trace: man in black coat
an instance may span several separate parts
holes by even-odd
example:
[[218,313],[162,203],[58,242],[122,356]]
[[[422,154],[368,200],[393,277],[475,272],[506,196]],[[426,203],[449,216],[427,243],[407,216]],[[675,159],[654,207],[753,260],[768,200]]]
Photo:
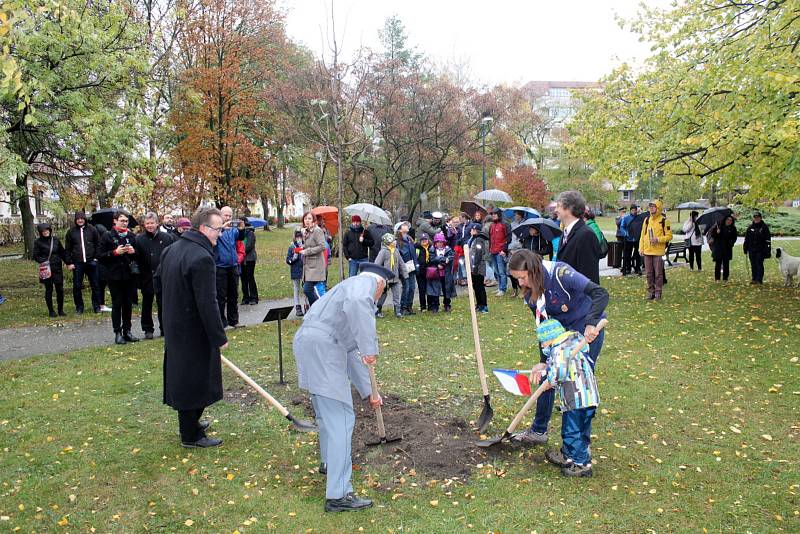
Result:
[[372,242],[369,249],[369,262],[374,262],[374,261],[381,249],[382,245],[382,236],[388,233],[393,233],[393,230],[391,226],[377,223],[370,223],[365,230],[371,238]]
[[183,446],[193,448],[215,447],[221,444],[222,440],[206,436],[205,431],[210,424],[199,420],[206,407],[222,399],[222,385],[220,351],[226,348],[228,343],[216,301],[216,272],[213,249],[223,228],[222,215],[217,208],[199,208],[192,217],[192,228],[183,233],[179,239],[164,251],[155,278],[156,290],[162,294],[165,347],[163,372],[164,386],[163,402],[178,411],[179,427]]
[[154,212],[149,212],[144,216],[143,225],[145,231],[136,236],[135,247],[138,253],[140,273],[140,283],[142,295],[141,314],[141,325],[147,339],[153,339],[154,331],[154,324],[152,314],[153,301],[156,300],[158,322],[161,335],[163,336],[162,307],[161,296],[154,291],[153,278],[159,265],[161,254],[166,247],[173,243],[175,237],[159,228],[158,217]]
[[752,277],[751,284],[763,284],[764,272],[764,260],[771,257],[771,236],[769,228],[763,221],[761,213],[757,212],[753,214],[752,223],[748,227],[745,233],[745,238],[743,248],[744,254],[748,256],[751,266],[751,273]]
[[100,243],[100,236],[98,232],[92,225],[88,224],[85,212],[77,211],[74,217],[75,225],[67,231],[64,242],[65,254],[64,260],[69,270],[73,271],[73,298],[77,314],[82,314],[84,310],[84,304],[82,292],[82,286],[84,274],[87,276],[91,289],[93,312],[99,313],[102,300],[102,294],[100,288],[97,259]]
[[113,216],[114,227],[105,234],[101,240],[98,255],[103,277],[107,280],[112,299],[112,324],[115,335],[115,344],[122,344],[139,341],[131,333],[131,324],[133,297],[136,286],[136,279],[139,273],[138,259],[137,251],[134,245],[136,236],[128,229],[129,215],[126,211],[119,210]]
[[599,270],[600,246],[597,236],[584,222],[582,218],[585,211],[585,198],[577,191],[566,191],[559,194],[556,200],[555,212],[564,227],[557,254],[557,260],[568,264],[596,284],[599,284]]
[[360,264],[368,261],[370,250],[373,246],[373,239],[369,232],[365,231],[362,222],[362,218],[358,215],[353,215],[351,219],[351,225],[343,235],[343,248],[345,257],[348,261],[349,269],[348,277],[352,277],[357,275]]

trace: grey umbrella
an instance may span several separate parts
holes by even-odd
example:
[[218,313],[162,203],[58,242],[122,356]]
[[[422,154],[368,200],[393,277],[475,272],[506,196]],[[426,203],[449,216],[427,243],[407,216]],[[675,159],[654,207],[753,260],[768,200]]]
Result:
[[491,189],[480,192],[473,197],[477,200],[482,200],[490,202],[505,202],[509,203],[513,202],[511,196],[507,193],[503,191],[496,189]]

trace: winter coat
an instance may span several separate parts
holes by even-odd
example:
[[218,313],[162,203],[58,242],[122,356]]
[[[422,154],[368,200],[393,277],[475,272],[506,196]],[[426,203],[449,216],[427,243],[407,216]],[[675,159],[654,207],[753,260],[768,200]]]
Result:
[[726,260],[730,261],[733,257],[733,250],[737,237],[737,232],[735,223],[729,226],[723,223],[715,225],[708,231],[712,241],[710,245],[713,260],[721,262]]
[[694,221],[690,219],[685,222],[682,229],[689,246],[703,246],[703,235],[699,228]]
[[599,242],[603,242],[602,241],[605,237],[602,231],[599,227],[594,219],[589,219],[585,221],[585,222],[588,227],[593,231]]
[[325,256],[326,244],[324,231],[316,225],[311,232],[304,232],[304,248],[305,252],[303,256],[303,278],[305,282],[320,282],[326,280],[326,265]]
[[445,233],[444,224],[442,223],[434,226],[432,223],[425,219],[419,219],[417,227],[417,238],[419,239],[422,233],[427,233],[431,241],[432,241],[436,233],[440,232]]
[[172,235],[158,230],[154,235],[146,231],[136,236],[134,245],[137,250],[137,257],[140,269],[140,279],[143,290],[153,289],[152,279],[156,272],[160,262],[160,258],[164,249],[173,243],[176,238]]
[[102,238],[98,254],[98,260],[100,264],[100,270],[105,280],[114,281],[124,281],[135,280],[131,266],[133,262],[139,263],[139,253],[118,255],[114,252],[118,246],[132,245],[136,249],[135,236],[129,229],[124,236],[118,233],[116,229],[110,229]]
[[[492,222],[485,226],[485,233],[489,238],[490,253],[497,254],[502,251],[507,253],[511,240],[512,232],[511,227],[509,224],[502,221]],[[504,238],[499,242],[494,241],[497,237],[493,235],[493,229],[496,231],[495,225],[503,225],[505,232]],[[498,232],[496,235],[500,235]]]
[[164,382],[163,402],[177,410],[191,410],[205,408],[222,398],[222,386],[220,349],[227,341],[216,300],[216,268],[210,241],[199,231],[191,229],[183,233],[179,239],[165,250],[155,277],[156,290],[162,294],[162,324],[165,331],[163,376]]
[[645,215],[640,213],[636,215],[629,214],[624,217],[621,225],[624,226],[626,233],[626,241],[633,242],[639,242],[645,217]]
[[[669,243],[670,243],[673,237],[669,221],[665,218],[662,212],[663,208],[663,203],[659,200],[655,200],[656,212],[654,215],[648,214],[644,220],[640,237],[639,246],[640,254],[650,256],[663,256]],[[656,244],[651,244],[649,234],[652,229],[654,237],[658,240]]]
[[[45,226],[50,227],[44,223],[37,225],[40,235],[34,242],[32,253],[33,260],[39,263],[50,261],[51,279],[55,284],[63,284],[63,269],[62,264],[65,254],[65,250],[58,238],[54,236],[51,228],[51,236],[46,238],[41,236],[42,229]],[[51,239],[52,241],[52,253],[50,252],[51,248]],[[40,280],[41,284],[46,281]]]
[[239,264],[237,250],[237,241],[243,240],[245,236],[245,230],[240,231],[237,227],[232,227],[224,230],[220,233],[214,250],[215,263],[217,267],[226,268],[238,267]]
[[418,272],[419,276],[425,276],[425,271],[427,267],[431,264],[430,259],[433,253],[434,248],[432,242],[426,250],[420,243],[416,244],[416,249]]
[[[397,242],[397,247],[404,262],[413,261],[415,273],[419,267],[417,257],[417,253],[413,239],[409,236],[406,236],[404,240]],[[410,276],[413,273],[409,273]]]
[[[583,333],[587,324],[596,325],[601,319],[606,317],[605,311],[609,299],[608,292],[568,265],[560,261],[556,262],[543,261],[545,311],[548,317],[558,320],[566,330],[572,330]],[[525,300],[535,317],[536,311],[536,302],[531,302],[526,295]],[[542,363],[546,360],[543,352],[540,356]]]
[[374,261],[381,249],[382,245],[382,236],[388,233],[393,233],[393,230],[391,226],[379,224],[371,224],[367,227],[366,231],[372,239],[372,242],[369,247],[369,256],[368,254],[369,261]]
[[427,279],[426,294],[432,296],[443,296],[451,298],[455,297],[455,291],[454,276],[452,270],[452,266],[454,255],[453,250],[448,247],[445,247],[439,251],[434,247],[430,253],[430,266],[437,266],[439,273],[439,277],[433,280]]
[[[342,243],[345,258],[348,260],[352,259],[359,260],[368,258],[370,250],[373,245],[373,238],[371,234],[362,227],[356,229],[351,225],[342,237],[343,241]],[[363,242],[359,241],[359,236],[364,236]]]
[[394,276],[387,282],[390,284],[396,283],[400,281],[408,278],[408,272],[401,255],[397,247],[394,247],[394,250],[390,250],[387,245],[383,245],[380,252],[375,259],[374,263],[391,270]]
[[245,246],[245,262],[253,263],[257,263],[256,238],[254,228],[250,227],[246,227],[245,230],[244,244]]
[[[74,226],[67,231],[64,242],[65,254],[64,260],[67,265],[72,265],[73,263],[90,262],[97,260],[100,245],[100,235],[96,228],[87,223],[82,226]],[[81,235],[83,235],[83,249],[81,243]],[[85,248],[85,261],[84,258],[83,250]]]
[[470,254],[470,262],[472,274],[486,275],[486,263],[490,257],[489,248],[489,240],[487,235],[481,232],[480,232],[475,236],[471,236],[468,243]]
[[768,225],[762,221],[757,224],[755,223],[750,224],[747,229],[745,235],[745,239],[743,247],[745,254],[754,254],[758,255],[762,258],[767,258],[771,256],[771,235]]
[[[290,279],[295,280],[302,280],[303,276],[303,256],[300,254],[295,252],[295,248],[299,246],[293,242],[289,245],[285,262],[290,266]],[[302,247],[302,244],[298,245]]]
[[526,250],[530,250],[538,254],[543,257],[547,255],[553,256],[553,248],[552,243],[540,235],[536,236],[532,236],[529,234],[524,236],[520,241],[521,249]]
[[568,264],[576,271],[595,283],[599,285],[599,270],[600,244],[594,232],[587,226],[583,220],[576,220],[565,244],[563,234],[558,249],[558,260]]

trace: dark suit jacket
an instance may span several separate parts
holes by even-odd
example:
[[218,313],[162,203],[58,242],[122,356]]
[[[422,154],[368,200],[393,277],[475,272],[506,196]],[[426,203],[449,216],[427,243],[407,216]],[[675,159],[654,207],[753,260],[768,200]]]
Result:
[[599,285],[599,271],[600,245],[596,235],[582,220],[578,220],[573,227],[566,244],[563,244],[563,237],[557,252],[557,260],[567,264],[593,282]]

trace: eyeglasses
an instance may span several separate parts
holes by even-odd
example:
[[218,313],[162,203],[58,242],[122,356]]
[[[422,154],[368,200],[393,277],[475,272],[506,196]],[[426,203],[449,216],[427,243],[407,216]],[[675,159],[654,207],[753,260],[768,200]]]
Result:
[[218,233],[222,231],[224,228],[224,226],[215,227],[208,225],[204,224],[206,227]]
[[117,223],[120,224],[128,224],[128,219],[124,219],[120,218],[118,220],[117,218]]

